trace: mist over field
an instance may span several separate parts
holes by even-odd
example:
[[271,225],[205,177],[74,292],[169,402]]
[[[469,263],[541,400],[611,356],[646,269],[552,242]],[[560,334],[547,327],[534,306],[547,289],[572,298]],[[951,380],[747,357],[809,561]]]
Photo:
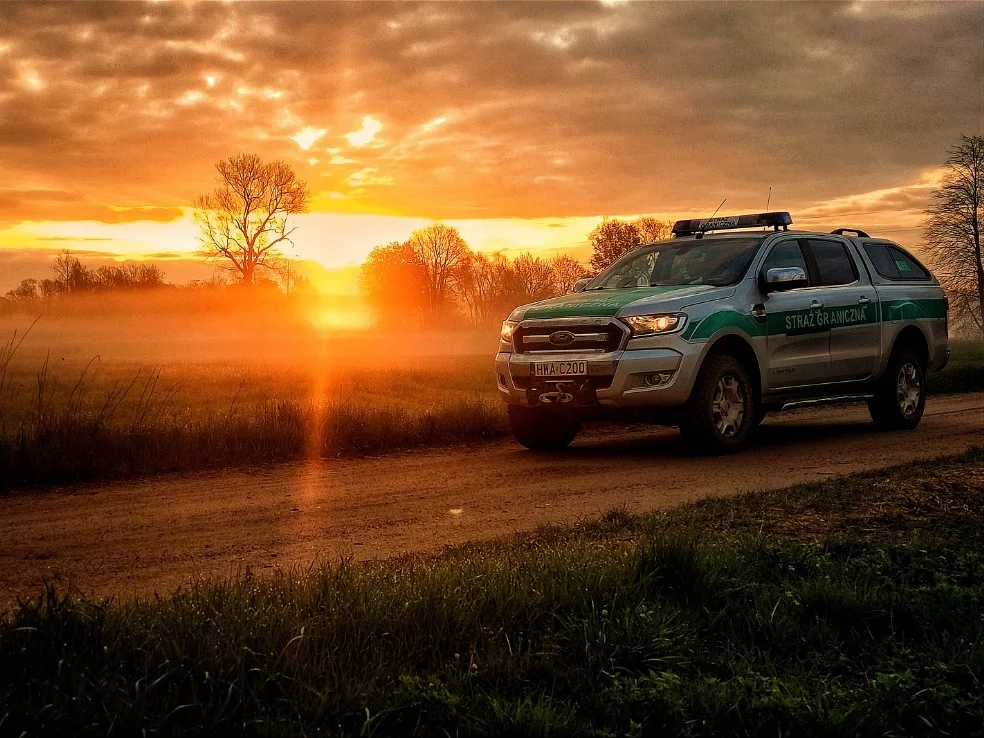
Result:
[[497,331],[470,329],[456,319],[430,330],[406,330],[401,325],[391,328],[376,321],[359,297],[316,294],[299,299],[274,292],[245,295],[232,291],[223,294],[193,295],[169,289],[150,293],[79,296],[0,315],[0,339],[30,331],[18,352],[18,365],[40,360],[50,353],[51,358],[76,366],[98,356],[101,363],[156,364],[211,363],[294,367],[412,365],[414,356],[480,354],[490,357],[497,344]]

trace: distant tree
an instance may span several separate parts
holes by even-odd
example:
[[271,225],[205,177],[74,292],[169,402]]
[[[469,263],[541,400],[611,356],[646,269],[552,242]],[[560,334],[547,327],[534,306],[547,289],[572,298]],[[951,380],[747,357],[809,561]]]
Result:
[[553,269],[548,261],[524,252],[514,260],[513,265],[521,304],[536,301],[555,295],[557,291]]
[[413,232],[407,242],[413,250],[416,257],[424,266],[426,277],[426,308],[432,315],[444,307],[453,294],[455,285],[455,277],[471,256],[468,246],[457,229],[440,223],[435,223]]
[[610,219],[606,218],[588,235],[592,248],[592,254],[590,259],[591,269],[597,274],[606,268],[622,255],[630,251],[642,243],[642,239],[638,228],[634,223],[617,219]]
[[360,269],[359,278],[359,289],[365,300],[380,318],[404,324],[418,321],[427,303],[427,271],[425,265],[409,242],[393,242],[387,245],[375,247],[370,253]]
[[572,292],[577,281],[588,276],[589,272],[578,260],[567,254],[555,256],[550,263],[553,273],[557,294],[567,294]]
[[963,322],[974,327],[978,333],[984,333],[984,259],[982,255],[982,228],[984,224],[984,136],[963,136],[960,143],[951,150],[944,166],[944,172],[939,188],[933,192],[934,204],[926,210],[927,220],[924,227],[924,237],[935,271],[948,293],[955,322]]
[[214,259],[245,285],[253,285],[260,271],[266,270],[274,261],[284,244],[292,244],[290,237],[293,232],[289,216],[307,211],[309,198],[306,184],[298,179],[290,166],[282,161],[263,163],[257,155],[241,154],[215,164],[219,175],[219,185],[214,191],[195,199],[196,218],[201,230],[201,240],[205,255]]
[[651,216],[642,216],[633,222],[639,232],[640,236],[640,243],[647,244],[666,239],[671,236],[672,223],[669,221],[663,221]]
[[101,266],[94,272],[94,286],[99,289],[110,290],[128,290],[158,288],[164,285],[164,272],[158,265],[143,263],[135,264],[131,263],[117,266]]
[[51,297],[64,291],[64,287],[57,279],[44,279],[40,281],[40,287],[39,287],[42,297]]
[[490,255],[479,253],[473,254],[470,259],[461,265],[455,275],[456,288],[467,306],[473,323],[482,326],[493,325],[502,320],[515,305],[519,304],[516,274],[512,264],[502,253],[497,252]]
[[58,255],[52,268],[55,274],[56,291],[65,292],[76,292],[91,289],[98,283],[95,274],[68,251],[64,251]]
[[29,278],[21,281],[20,285],[7,293],[6,297],[13,300],[23,301],[36,300],[41,298],[41,282],[37,279],[33,278]]

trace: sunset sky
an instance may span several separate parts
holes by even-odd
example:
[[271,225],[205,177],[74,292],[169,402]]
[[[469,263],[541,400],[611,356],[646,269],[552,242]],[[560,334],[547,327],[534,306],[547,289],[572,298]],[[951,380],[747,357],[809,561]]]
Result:
[[402,238],[434,218],[458,226],[474,249],[586,254],[585,237],[601,216],[651,214],[671,218],[710,214],[726,196],[725,213],[762,211],[772,185],[772,209],[790,210],[798,227],[854,225],[918,246],[920,217],[947,151],[961,134],[984,134],[984,3],[654,3],[650,2],[519,3],[6,3],[0,6],[0,292],[31,274],[46,273],[53,251],[67,248],[93,257],[166,259],[169,279],[201,276],[187,259],[198,248],[190,204],[215,183],[214,162],[243,151],[288,161],[312,190],[312,213],[299,217],[295,255],[334,268],[359,262],[372,246]]

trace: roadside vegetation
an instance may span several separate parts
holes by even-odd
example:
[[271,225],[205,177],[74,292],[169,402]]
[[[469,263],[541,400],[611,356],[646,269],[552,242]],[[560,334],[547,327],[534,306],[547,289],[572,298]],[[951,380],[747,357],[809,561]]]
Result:
[[950,341],[951,353],[951,361],[944,371],[927,377],[927,389],[932,394],[941,394],[984,390],[984,338],[979,339],[959,339]]
[[814,736],[979,734],[984,723],[982,613],[984,597],[984,447],[962,455],[781,490],[699,502],[668,512],[638,516],[615,510],[595,521],[451,549],[437,557],[409,557],[357,565],[343,562],[308,571],[197,585],[170,596],[142,602],[98,602],[52,587],[7,615],[0,625],[0,734],[54,734],[485,735],[787,735]]
[[[401,361],[347,363],[330,358],[303,367],[273,362],[258,365],[191,362],[152,366],[131,363],[67,362],[44,356],[34,361],[17,361],[18,337],[0,348],[0,492],[35,486],[127,478],[164,473],[284,462],[324,456],[339,457],[485,441],[505,436],[509,431],[504,409],[498,397],[489,354],[406,358]],[[954,358],[946,371],[931,378],[929,390],[936,393],[984,390],[984,347],[978,342],[953,342]]]

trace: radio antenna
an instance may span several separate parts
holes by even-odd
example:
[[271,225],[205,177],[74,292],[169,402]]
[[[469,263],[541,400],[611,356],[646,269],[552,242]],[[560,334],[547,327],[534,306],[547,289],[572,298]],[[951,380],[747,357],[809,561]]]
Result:
[[726,202],[726,197],[719,205],[715,211],[714,211],[710,217],[713,218],[716,214]]
[[771,202],[771,198],[772,186],[770,185],[769,187],[768,194],[766,211],[769,211],[770,204]]

